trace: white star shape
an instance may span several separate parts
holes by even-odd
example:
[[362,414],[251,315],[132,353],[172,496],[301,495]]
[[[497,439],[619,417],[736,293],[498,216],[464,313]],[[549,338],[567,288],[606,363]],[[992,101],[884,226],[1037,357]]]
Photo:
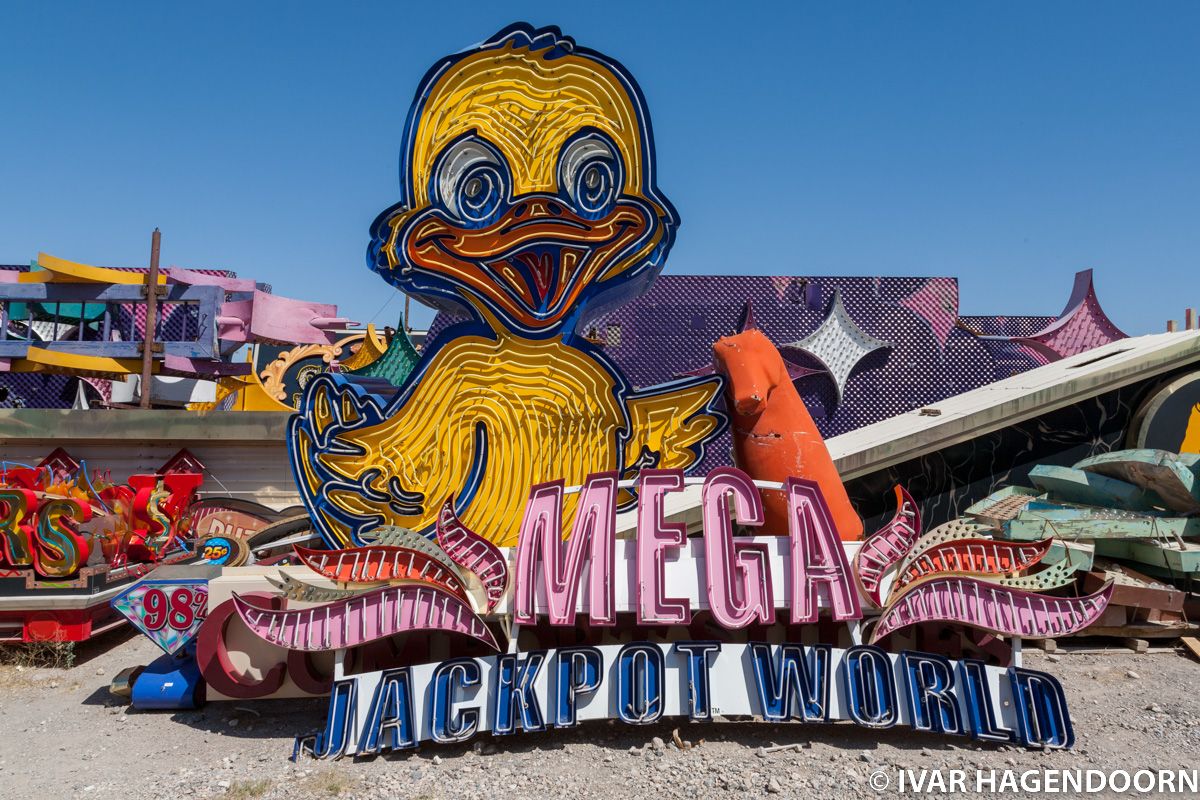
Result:
[[892,347],[891,343],[870,336],[857,325],[845,310],[841,298],[840,290],[835,290],[833,303],[827,316],[816,330],[805,338],[784,346],[801,350],[818,360],[829,372],[835,384],[837,402],[841,401],[845,385],[851,372],[862,359],[875,350]]

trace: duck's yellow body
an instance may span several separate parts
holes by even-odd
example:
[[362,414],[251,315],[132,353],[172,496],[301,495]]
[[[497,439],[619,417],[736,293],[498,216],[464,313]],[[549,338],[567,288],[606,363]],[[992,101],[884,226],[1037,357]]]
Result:
[[[562,339],[530,340],[503,333],[494,339],[478,335],[456,337],[437,352],[394,414],[376,424],[339,435],[340,446],[311,454],[330,472],[344,479],[347,489],[325,488],[326,501],[358,518],[382,517],[379,523],[423,530],[433,525],[442,502],[449,496],[465,500],[461,514],[464,524],[501,546],[514,545],[530,486],[561,478],[568,486],[582,484],[590,473],[610,471],[625,472],[645,453],[661,468],[685,468],[695,460],[693,448],[711,436],[720,421],[704,411],[721,387],[715,379],[620,398],[622,392],[609,369],[588,352],[563,343]],[[344,400],[331,392],[315,402],[310,421],[316,431],[348,422]],[[379,470],[366,484],[388,500],[372,500],[360,482],[368,470]],[[329,517],[330,526],[349,545],[352,532]],[[398,496],[411,498],[414,508],[401,505],[401,514],[390,503]],[[573,519],[573,496],[568,495],[566,519]],[[314,473],[314,493],[323,491]]]

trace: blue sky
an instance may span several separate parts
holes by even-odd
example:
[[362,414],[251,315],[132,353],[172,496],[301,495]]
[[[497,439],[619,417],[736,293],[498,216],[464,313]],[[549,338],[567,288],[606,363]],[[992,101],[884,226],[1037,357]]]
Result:
[[369,223],[398,196],[397,159],[402,125],[417,82],[436,58],[481,40],[515,19],[552,25],[627,64],[646,93],[656,132],[660,185],[681,212],[682,226],[667,266],[669,272],[958,276],[964,313],[1058,313],[1068,295],[1074,270],[1093,266],[1101,300],[1117,323],[1129,333],[1156,332],[1200,297],[1200,3],[620,3],[120,3],[2,3],[0,13],[6,44],[0,56],[0,263],[27,263],[40,249],[72,260],[111,265],[146,264],[150,229],[162,227],[164,264],[227,268],[273,284],[278,293],[335,303],[354,320],[392,322],[402,302],[381,309],[393,291],[364,266]]

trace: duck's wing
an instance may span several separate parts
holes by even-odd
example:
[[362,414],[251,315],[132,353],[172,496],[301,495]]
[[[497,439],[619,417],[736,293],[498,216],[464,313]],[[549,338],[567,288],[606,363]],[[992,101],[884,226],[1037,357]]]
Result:
[[703,459],[705,445],[724,432],[728,423],[726,415],[716,407],[723,390],[724,380],[718,374],[688,378],[641,390],[628,398],[626,403],[630,421],[630,434],[626,445],[624,470],[630,478],[637,469],[648,467],[664,469],[687,469]]
[[[381,424],[385,417],[380,399],[337,374],[325,373],[313,378],[306,387],[297,413],[288,420],[288,452],[293,474],[302,500],[313,519],[315,528],[332,548],[354,546],[358,532],[383,523],[383,518],[374,519],[364,514],[371,501],[387,502],[387,497],[375,497],[371,488],[378,470],[369,463],[368,447],[361,441],[362,430]],[[353,481],[348,478],[349,471],[336,465],[339,461],[362,462]],[[363,497],[363,508],[348,509],[345,497],[357,495]]]

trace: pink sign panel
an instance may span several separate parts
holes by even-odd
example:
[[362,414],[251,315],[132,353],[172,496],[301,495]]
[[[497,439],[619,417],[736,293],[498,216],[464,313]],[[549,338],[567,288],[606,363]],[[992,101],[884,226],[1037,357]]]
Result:
[[233,598],[238,615],[256,635],[273,644],[292,650],[319,651],[353,647],[400,633],[421,630],[439,630],[463,634],[478,639],[494,649],[499,649],[493,634],[465,601],[446,591],[427,584],[410,584],[376,590],[316,607],[293,610],[274,610],[259,607],[234,594]]
[[1111,581],[1096,593],[1079,598],[1057,597],[1006,588],[996,583],[964,576],[933,578],[916,585],[887,608],[872,632],[871,641],[876,642],[896,630],[922,622],[952,622],[1007,635],[1031,638],[1062,636],[1079,631],[1095,622],[1106,607],[1114,586]]

